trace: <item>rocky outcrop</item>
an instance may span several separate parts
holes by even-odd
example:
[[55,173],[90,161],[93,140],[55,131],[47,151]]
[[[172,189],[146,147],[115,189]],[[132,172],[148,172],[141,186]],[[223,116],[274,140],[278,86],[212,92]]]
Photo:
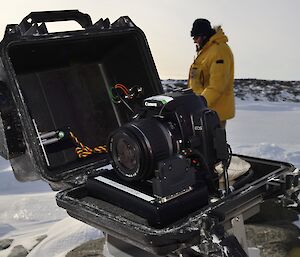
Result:
[[26,257],[28,254],[29,253],[25,247],[21,245],[18,245],[13,248],[8,256],[9,257]]
[[4,240],[0,240],[0,251],[5,249],[9,248],[13,241],[13,239],[2,239]]
[[261,204],[261,209],[260,213],[254,216],[246,222],[246,234],[248,241],[248,246],[259,248],[261,257],[300,257],[300,229],[293,223],[298,220],[298,214],[296,210],[287,208],[279,204],[274,200],[269,200]]
[[103,253],[103,249],[105,240],[105,238],[100,238],[100,239],[88,241],[89,242],[84,243],[71,251],[68,253],[67,253],[66,257],[92,257],[90,256],[97,257],[104,257]]
[[[46,235],[42,235],[36,238],[36,242],[31,249],[27,249],[22,245],[20,245],[12,246],[13,239],[6,239],[0,240],[0,251],[3,250],[7,249],[11,251],[10,252],[7,257],[24,257],[28,255],[31,250],[35,247],[43,240],[48,236]],[[13,249],[8,249],[10,247]]]
[[[278,102],[282,101],[291,102],[300,102],[300,81],[286,81],[270,80],[248,79],[235,79],[234,83],[234,87],[235,95],[238,99],[244,100],[265,101]],[[178,88],[187,88],[187,80],[162,80],[162,84],[166,92],[174,91]]]

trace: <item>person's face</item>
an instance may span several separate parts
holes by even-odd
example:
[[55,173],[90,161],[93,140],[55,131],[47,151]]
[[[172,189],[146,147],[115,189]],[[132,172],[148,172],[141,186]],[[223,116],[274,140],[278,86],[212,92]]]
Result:
[[196,45],[196,50],[198,51],[200,48],[202,41],[203,40],[201,36],[195,36],[194,35],[193,40]]
[[200,45],[202,41],[201,36],[194,36],[193,39],[194,43]]

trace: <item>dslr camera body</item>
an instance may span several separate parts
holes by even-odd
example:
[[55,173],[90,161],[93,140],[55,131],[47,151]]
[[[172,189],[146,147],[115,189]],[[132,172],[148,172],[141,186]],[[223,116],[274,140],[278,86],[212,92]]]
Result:
[[86,184],[90,195],[107,200],[113,204],[132,212],[137,213],[155,227],[162,227],[175,221],[208,204],[210,197],[219,196],[219,177],[214,171],[215,165],[219,162],[227,162],[229,155],[226,139],[225,130],[221,128],[217,113],[207,108],[205,98],[195,95],[189,88],[171,93],[148,97],[143,102],[143,106],[130,122],[125,124],[112,132],[108,139],[108,151],[114,171],[105,171],[99,176],[90,178]]
[[143,109],[134,117],[134,121],[130,122],[114,131],[109,137],[108,144],[109,151],[114,169],[117,175],[122,179],[128,182],[138,181],[142,182],[151,179],[154,197],[167,199],[188,191],[198,186],[204,186],[209,185],[211,191],[217,191],[218,188],[217,177],[214,172],[214,167],[217,162],[228,159],[229,154],[226,142],[225,130],[220,127],[219,120],[217,113],[207,108],[205,99],[194,94],[190,89],[186,89],[166,94],[154,96],[145,99],[143,103]]

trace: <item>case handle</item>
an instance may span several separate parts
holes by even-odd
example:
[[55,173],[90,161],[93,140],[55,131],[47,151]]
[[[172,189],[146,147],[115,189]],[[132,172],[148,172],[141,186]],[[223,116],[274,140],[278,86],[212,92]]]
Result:
[[87,28],[91,26],[92,26],[92,21],[89,15],[78,11],[79,10],[62,10],[60,11],[50,11],[36,12],[32,12],[23,19],[19,25],[22,34],[28,34],[25,32],[28,32],[32,27],[37,25],[37,23],[53,22],[62,21],[68,21],[72,20],[75,21],[80,24],[82,28]]

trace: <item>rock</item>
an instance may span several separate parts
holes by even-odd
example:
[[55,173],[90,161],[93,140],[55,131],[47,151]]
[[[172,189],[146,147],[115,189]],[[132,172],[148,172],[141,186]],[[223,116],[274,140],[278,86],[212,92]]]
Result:
[[248,247],[256,247],[260,249],[261,257],[270,257],[268,256],[277,257],[281,257],[288,256],[289,252],[295,248],[300,245],[300,240],[298,239],[299,233],[296,228],[290,227],[280,227],[261,224],[256,225],[252,224],[253,225],[245,225],[246,230],[246,234],[248,241]]
[[37,242],[39,243],[46,238],[47,238],[47,235],[42,235],[37,238],[36,239]]
[[[256,101],[269,101],[273,102],[275,101],[296,102],[300,102],[300,81],[280,81],[270,80],[248,79],[235,79],[234,84],[234,91],[236,98],[243,100],[250,100],[252,99]],[[175,80],[169,79],[167,80],[162,80],[162,84],[165,92],[171,92],[179,88],[187,88],[187,80]]]
[[14,247],[8,256],[9,257],[24,257],[28,255],[28,252],[26,248],[25,249],[22,245],[18,245]]
[[245,226],[248,243],[248,247],[257,247],[260,251],[260,257],[299,257],[300,233],[300,229],[292,223],[298,219],[298,213],[293,210],[291,210],[280,205],[276,201],[270,200],[264,202],[261,206],[261,212],[249,220]]
[[82,244],[68,253],[67,253],[66,257],[104,257],[103,252],[103,248],[105,240],[105,238],[99,238],[101,239],[92,240]]
[[36,244],[34,245],[33,246],[31,249],[28,250],[30,251],[37,246],[40,242],[46,238],[47,238],[47,235],[42,235],[36,238]]
[[0,250],[3,250],[9,248],[7,247],[11,247],[10,246],[13,241],[13,239],[2,239],[4,240],[0,240]]

